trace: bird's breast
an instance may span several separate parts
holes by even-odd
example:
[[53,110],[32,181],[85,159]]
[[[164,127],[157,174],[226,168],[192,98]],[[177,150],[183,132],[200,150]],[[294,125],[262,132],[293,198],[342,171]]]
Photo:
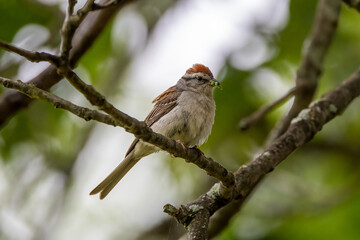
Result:
[[215,105],[214,101],[212,97],[204,96],[194,93],[189,94],[184,96],[184,101],[179,100],[179,112],[178,116],[181,120],[181,124],[178,128],[178,136],[180,141],[189,146],[200,145],[205,142],[211,131],[214,121],[215,109]]
[[212,97],[204,96],[191,92],[183,92],[179,98],[177,106],[175,107],[168,113],[150,127],[155,131],[175,140],[179,140],[187,146],[202,145],[210,134],[214,122],[215,108],[215,103]]

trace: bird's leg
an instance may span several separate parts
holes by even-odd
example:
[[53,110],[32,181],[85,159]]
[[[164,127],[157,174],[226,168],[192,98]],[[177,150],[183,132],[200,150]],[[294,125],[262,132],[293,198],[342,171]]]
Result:
[[[195,145],[193,146],[191,146],[188,148],[193,149],[197,151],[199,155],[204,155],[204,153]],[[180,144],[182,146],[183,150],[186,150],[187,148],[184,144],[184,143],[179,140],[176,140],[176,142]],[[185,159],[186,162],[190,162],[189,160]],[[170,154],[172,157],[176,157],[174,155]]]

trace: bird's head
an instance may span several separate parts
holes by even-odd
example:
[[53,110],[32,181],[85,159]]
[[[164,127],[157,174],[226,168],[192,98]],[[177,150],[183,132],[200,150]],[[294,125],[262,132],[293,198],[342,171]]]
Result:
[[214,77],[212,73],[209,68],[201,64],[195,64],[190,68],[189,68],[179,81],[178,83],[183,90],[188,90],[200,93],[208,94],[212,94],[214,87],[219,86],[220,86],[220,84]]

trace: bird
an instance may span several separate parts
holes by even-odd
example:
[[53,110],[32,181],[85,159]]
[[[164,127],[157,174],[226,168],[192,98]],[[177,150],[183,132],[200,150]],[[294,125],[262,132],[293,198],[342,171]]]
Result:
[[[215,111],[215,102],[213,98],[213,92],[216,87],[221,85],[214,77],[209,68],[201,64],[194,64],[191,68],[187,69],[184,75],[178,81],[175,85],[169,88],[153,100],[154,106],[144,121],[153,131],[163,135],[179,142],[185,147],[197,147],[204,143],[210,134],[214,123]],[[90,192],[90,195],[100,194],[100,199],[104,199],[115,186],[136,163],[144,157],[161,150],[157,147],[136,138],[130,146],[122,162],[99,184]]]

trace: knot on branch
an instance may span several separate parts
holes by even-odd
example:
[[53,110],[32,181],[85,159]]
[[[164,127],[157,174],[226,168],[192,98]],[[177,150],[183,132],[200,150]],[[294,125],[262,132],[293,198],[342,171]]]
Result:
[[184,227],[187,227],[190,223],[194,217],[197,212],[202,209],[203,209],[203,207],[199,205],[191,205],[188,207],[181,205],[179,209],[170,204],[166,204],[163,208],[163,211],[169,215],[173,217],[180,223],[184,225]]

